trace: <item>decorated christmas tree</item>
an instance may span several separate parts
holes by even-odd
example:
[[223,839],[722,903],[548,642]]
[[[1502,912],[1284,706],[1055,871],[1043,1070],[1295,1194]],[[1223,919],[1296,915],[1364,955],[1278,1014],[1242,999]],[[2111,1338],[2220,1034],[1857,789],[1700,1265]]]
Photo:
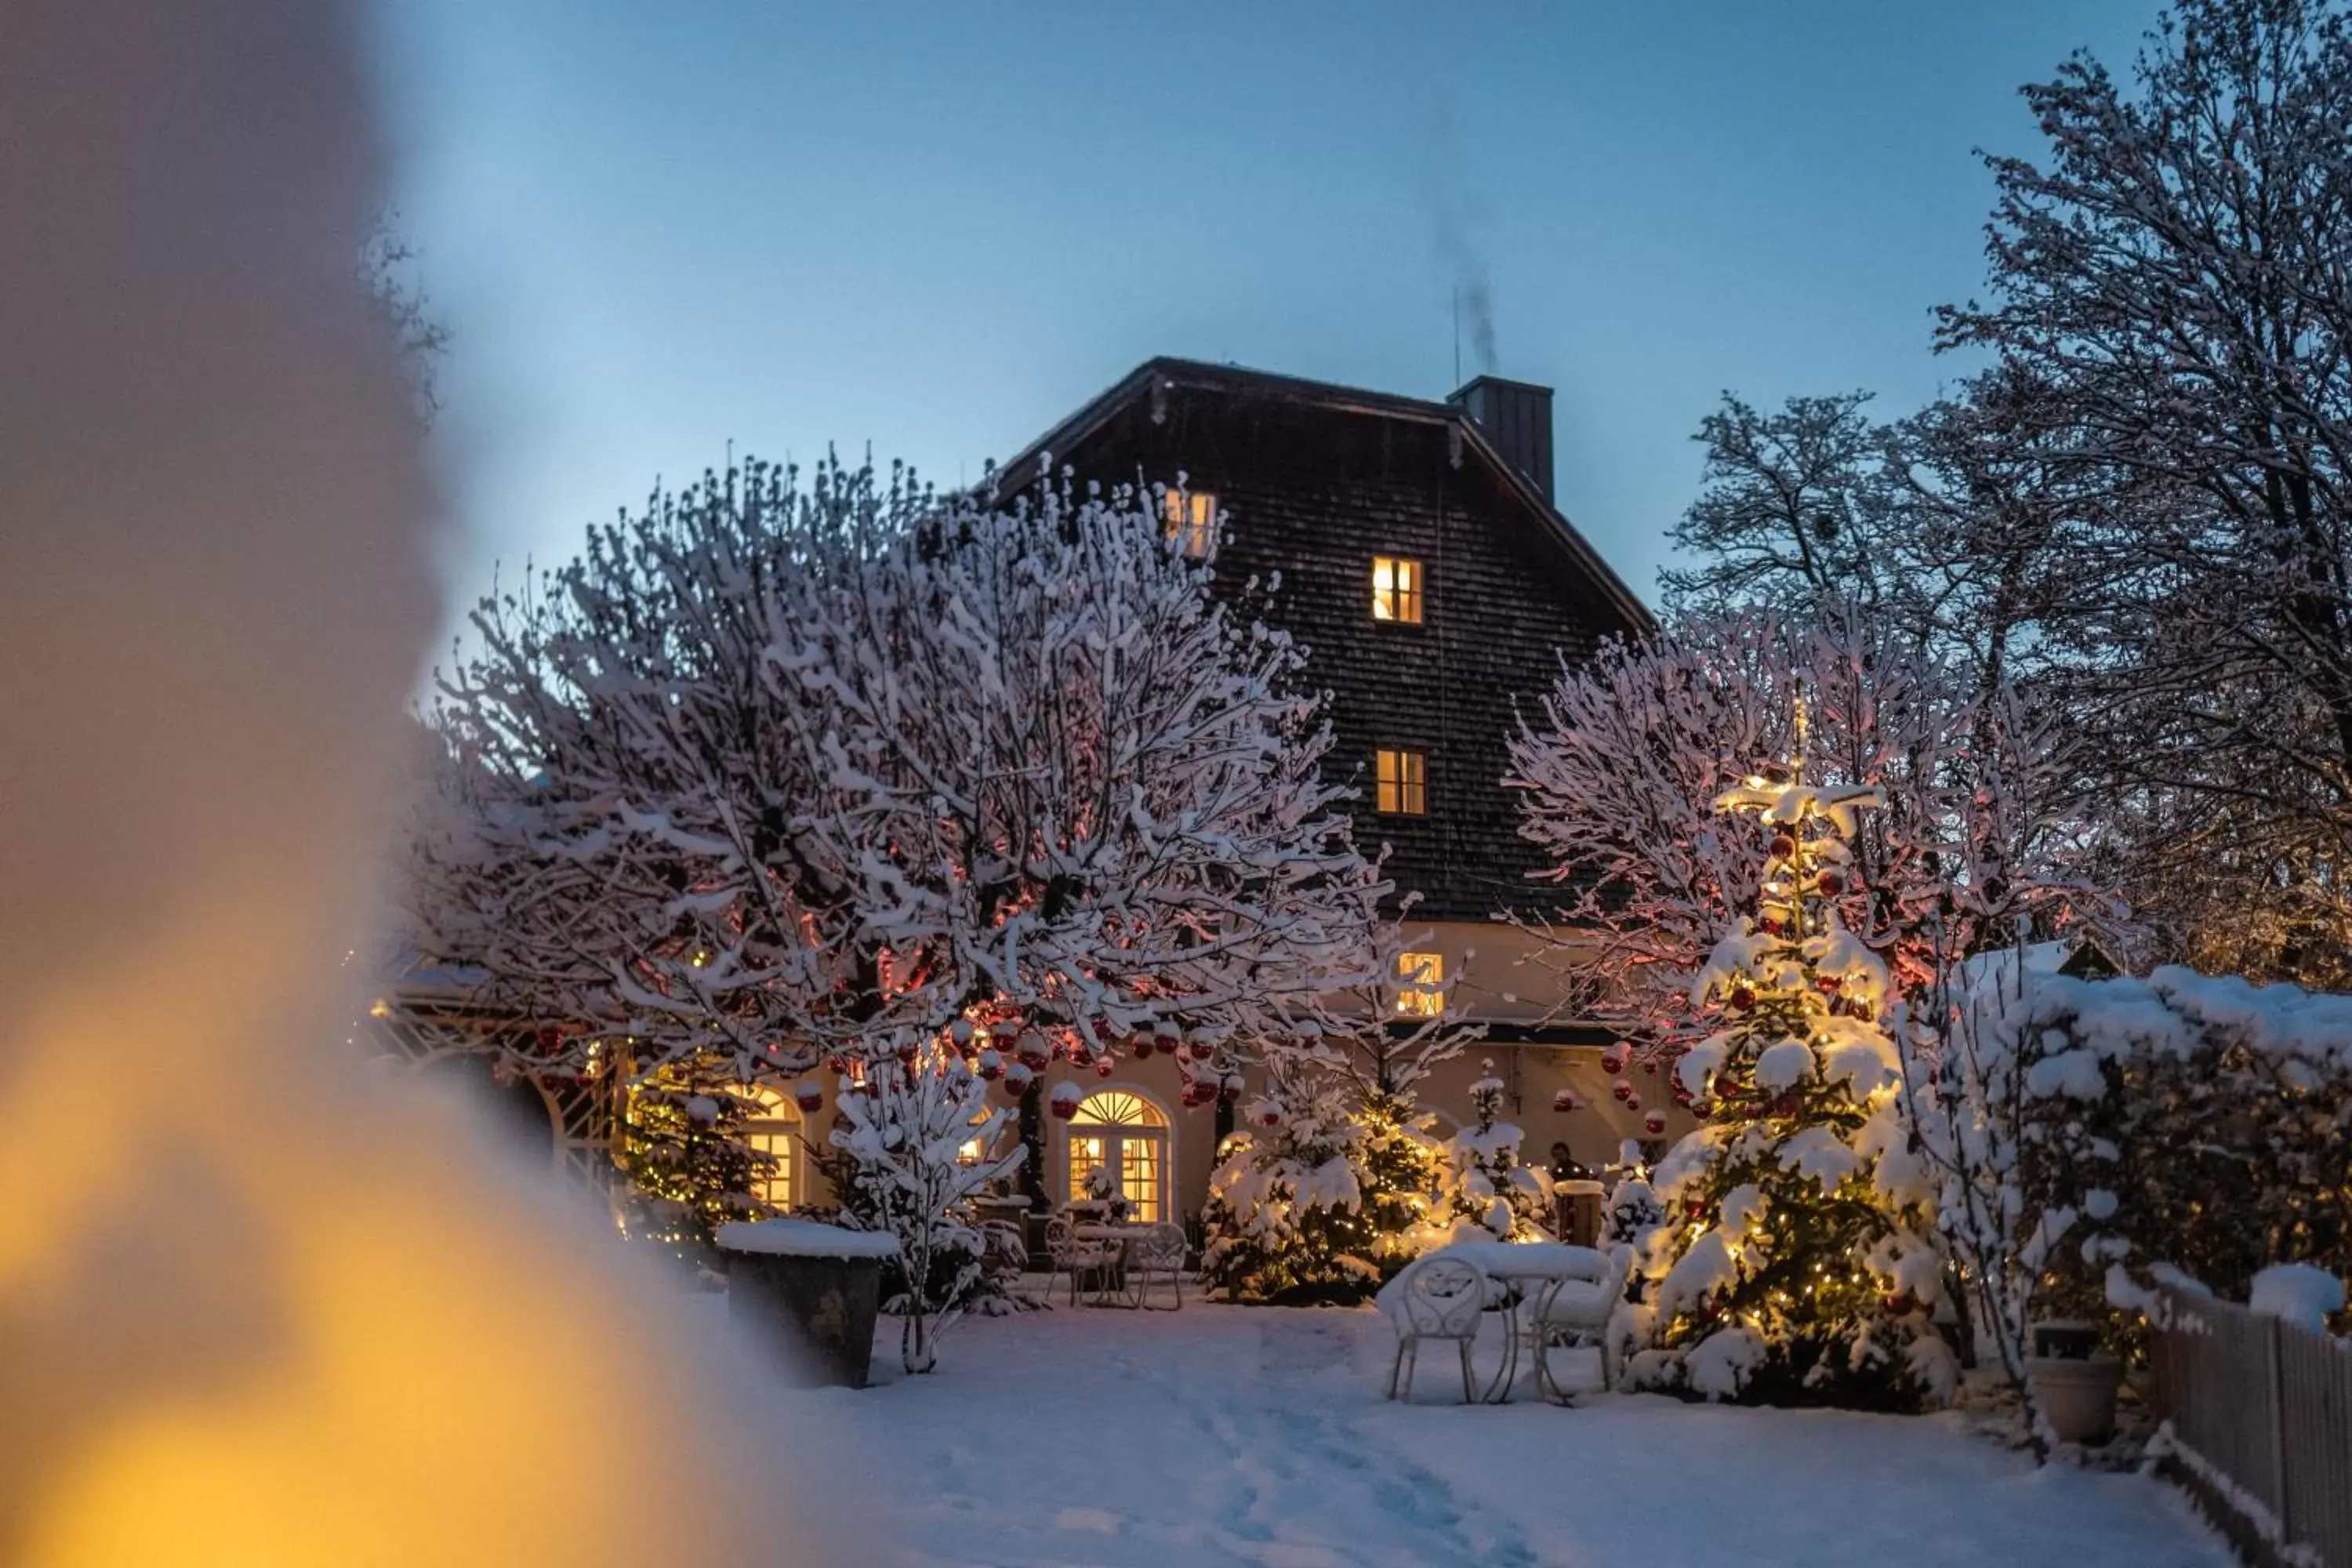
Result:
[[1528,1240],[1547,1235],[1550,1217],[1550,1181],[1546,1172],[1522,1163],[1518,1155],[1524,1133],[1517,1126],[1499,1120],[1507,1086],[1495,1076],[1492,1059],[1482,1061],[1482,1076],[1470,1087],[1474,1118],[1447,1141],[1448,1205],[1457,1222],[1455,1233],[1482,1230],[1496,1240]]
[[1628,1370],[1634,1385],[1673,1386],[1710,1398],[1911,1408],[1948,1389],[1953,1362],[1931,1319],[1941,1276],[1926,1205],[1931,1196],[1897,1123],[1897,1053],[1882,1025],[1888,971],[1864,941],[1840,924],[1835,902],[1846,889],[1856,814],[1879,804],[1876,791],[1858,785],[1820,787],[1805,781],[1799,709],[1799,761],[1768,769],[1719,798],[1718,811],[1755,820],[1762,832],[1765,866],[1759,910],[1725,931],[1690,987],[1693,1006],[1710,1011],[1719,1026],[1680,1058],[1675,1070],[1706,1122],[1661,1161],[1653,1180],[1669,1221],[1646,1246],[1648,1348]]

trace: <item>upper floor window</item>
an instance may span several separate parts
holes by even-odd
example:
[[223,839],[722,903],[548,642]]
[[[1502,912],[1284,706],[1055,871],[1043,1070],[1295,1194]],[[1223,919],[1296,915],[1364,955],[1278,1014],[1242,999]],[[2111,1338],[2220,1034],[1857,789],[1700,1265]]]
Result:
[[1425,952],[1407,952],[1398,953],[1396,1012],[1402,1016],[1429,1018],[1442,1016],[1444,1005],[1443,954]]
[[1217,498],[1211,492],[1170,488],[1163,491],[1163,518],[1166,536],[1178,541],[1185,556],[1197,560],[1209,556],[1215,539],[1217,516]]
[[1419,560],[1377,554],[1371,561],[1371,614],[1374,620],[1417,625],[1423,621],[1423,569]]
[[1421,751],[1380,747],[1376,754],[1376,807],[1381,813],[1423,816],[1426,811],[1426,755]]

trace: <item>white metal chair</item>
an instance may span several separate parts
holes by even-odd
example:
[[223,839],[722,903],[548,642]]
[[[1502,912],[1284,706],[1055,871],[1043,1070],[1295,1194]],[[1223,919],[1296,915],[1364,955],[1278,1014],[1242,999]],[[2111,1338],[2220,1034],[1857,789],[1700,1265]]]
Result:
[[1608,1323],[1623,1298],[1633,1249],[1620,1244],[1603,1254],[1608,1263],[1591,1278],[1566,1280],[1554,1287],[1540,1306],[1540,1319],[1533,1326],[1532,1347],[1540,1366],[1549,1348],[1590,1338],[1601,1346],[1603,1390],[1613,1387],[1614,1376],[1607,1334]]
[[[1098,1301],[1104,1297],[1119,1248],[1116,1244],[1077,1237],[1071,1221],[1060,1215],[1049,1219],[1045,1228],[1045,1248],[1055,1273],[1068,1275],[1070,1305],[1076,1306],[1083,1285],[1090,1300]],[[1053,1281],[1049,1279],[1046,1294],[1050,1297]]]
[[[1126,1246],[1127,1281],[1131,1303],[1140,1310],[1181,1310],[1181,1273],[1188,1244],[1181,1226],[1160,1223],[1142,1226]],[[1166,1309],[1150,1309],[1150,1297],[1155,1282],[1163,1282],[1172,1298]]]
[[1460,1259],[1432,1256],[1412,1264],[1398,1281],[1391,1312],[1399,1339],[1388,1389],[1388,1398],[1409,1397],[1420,1342],[1424,1340],[1454,1341],[1457,1344],[1465,1403],[1475,1402],[1471,1352],[1489,1295],[1489,1280],[1480,1269]]

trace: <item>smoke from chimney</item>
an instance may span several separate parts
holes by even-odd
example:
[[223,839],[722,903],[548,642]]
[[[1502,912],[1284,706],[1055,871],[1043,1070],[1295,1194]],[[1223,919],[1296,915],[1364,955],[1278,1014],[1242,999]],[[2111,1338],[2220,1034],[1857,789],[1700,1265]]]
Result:
[[1455,382],[1462,381],[1461,349],[1466,335],[1474,372],[1491,374],[1496,368],[1496,339],[1489,270],[1477,234],[1486,209],[1472,187],[1457,127],[1450,114],[1444,114],[1432,127],[1423,195],[1430,224],[1433,257],[1449,276],[1455,348]]

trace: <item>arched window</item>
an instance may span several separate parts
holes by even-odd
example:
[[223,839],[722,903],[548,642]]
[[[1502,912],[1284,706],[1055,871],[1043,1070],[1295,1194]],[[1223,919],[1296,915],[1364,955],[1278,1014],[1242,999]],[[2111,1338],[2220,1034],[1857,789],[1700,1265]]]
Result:
[[786,1214],[797,1200],[800,1116],[791,1100],[776,1090],[763,1087],[748,1087],[742,1091],[757,1104],[742,1129],[742,1142],[756,1154],[767,1157],[751,1177],[750,1195]]
[[1070,1202],[1087,1199],[1088,1177],[1099,1167],[1116,1172],[1121,1190],[1131,1205],[1130,1217],[1142,1222],[1159,1222],[1171,1217],[1172,1197],[1168,1117],[1160,1108],[1133,1089],[1107,1089],[1086,1098],[1069,1121],[1066,1133],[1066,1194]]

